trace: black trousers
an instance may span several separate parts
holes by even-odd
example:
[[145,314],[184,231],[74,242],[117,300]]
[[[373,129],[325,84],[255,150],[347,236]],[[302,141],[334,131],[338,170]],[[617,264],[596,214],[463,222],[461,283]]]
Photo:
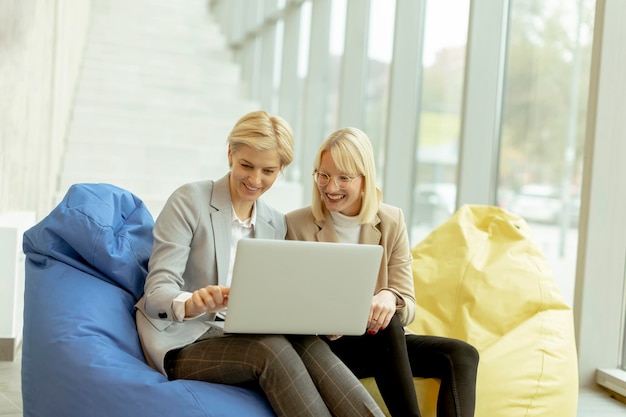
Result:
[[374,335],[346,336],[334,341],[326,341],[333,351],[355,374],[359,378],[374,377],[390,414],[395,417],[420,416],[412,377],[436,378],[441,382],[437,406],[437,417],[473,417],[475,409],[476,379],[479,355],[476,349],[467,343],[456,339],[442,337],[406,334],[399,319],[395,315],[387,328]]

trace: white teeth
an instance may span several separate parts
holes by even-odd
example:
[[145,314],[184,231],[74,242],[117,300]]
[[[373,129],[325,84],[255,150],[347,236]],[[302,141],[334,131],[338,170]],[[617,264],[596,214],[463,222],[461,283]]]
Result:
[[245,184],[243,185],[248,189],[252,191],[256,191],[260,188],[256,187],[251,187]]
[[327,195],[329,199],[334,200],[339,200],[343,198],[345,196],[341,195]]

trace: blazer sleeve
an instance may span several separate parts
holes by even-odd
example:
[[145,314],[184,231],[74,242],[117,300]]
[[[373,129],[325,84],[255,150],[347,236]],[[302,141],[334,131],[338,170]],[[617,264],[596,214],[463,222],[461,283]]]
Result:
[[[172,303],[174,298],[183,292],[187,284],[183,278],[191,252],[191,245],[198,222],[198,215],[197,202],[199,197],[192,184],[186,184],[174,192],[167,201],[155,223],[153,234],[154,240],[152,254],[149,261],[149,270],[145,285],[145,311],[151,318],[173,319]],[[206,253],[211,253],[208,249]]]
[[414,283],[412,272],[412,256],[410,250],[408,235],[402,211],[398,209],[391,222],[392,227],[389,229],[386,241],[384,244],[387,255],[387,274],[388,288],[401,297],[404,302],[404,306],[398,307],[397,313],[405,326],[413,322],[415,317],[416,307]]

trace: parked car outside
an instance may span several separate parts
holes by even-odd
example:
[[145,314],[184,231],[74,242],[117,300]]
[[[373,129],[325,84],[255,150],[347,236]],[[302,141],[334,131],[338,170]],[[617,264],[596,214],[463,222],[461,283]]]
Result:
[[[522,187],[519,192],[512,199],[508,205],[508,210],[529,222],[558,225],[564,213],[564,201],[559,188],[550,185],[530,184]],[[579,217],[580,198],[574,195],[568,201],[569,212],[569,225],[577,225]]]
[[419,225],[426,225],[432,228],[436,227],[449,218],[455,212],[456,196],[456,184],[452,183],[433,183],[429,184],[421,184],[416,186],[415,193],[415,223]]

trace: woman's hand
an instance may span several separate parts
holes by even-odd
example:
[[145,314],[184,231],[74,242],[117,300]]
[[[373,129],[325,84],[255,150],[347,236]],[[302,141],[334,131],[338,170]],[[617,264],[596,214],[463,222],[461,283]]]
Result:
[[209,285],[193,292],[191,297],[185,301],[185,317],[194,317],[207,312],[216,312],[225,309],[227,306],[229,292],[229,288],[227,287],[216,285]]
[[376,334],[379,330],[383,330],[387,327],[396,311],[396,302],[397,298],[395,294],[388,290],[382,290],[373,297],[370,313],[368,321],[367,332],[371,335]]

